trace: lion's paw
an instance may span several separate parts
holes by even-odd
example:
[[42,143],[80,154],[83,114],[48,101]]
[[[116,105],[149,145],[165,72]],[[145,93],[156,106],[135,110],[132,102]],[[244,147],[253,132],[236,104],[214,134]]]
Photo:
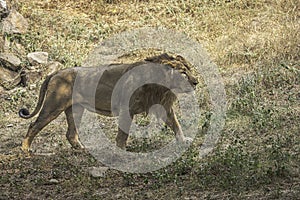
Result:
[[191,144],[193,142],[193,138],[187,137],[185,137],[184,140],[185,143]]
[[192,138],[188,137],[184,137],[181,141],[177,142],[179,143],[179,145],[186,147],[190,146],[192,144],[193,140]]
[[183,143],[185,144],[183,145],[190,146],[192,144],[193,140],[193,139],[189,137],[185,137]]

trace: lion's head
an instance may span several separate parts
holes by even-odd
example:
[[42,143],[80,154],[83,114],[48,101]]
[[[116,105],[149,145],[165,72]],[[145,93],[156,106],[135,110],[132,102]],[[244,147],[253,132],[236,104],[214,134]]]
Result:
[[163,64],[166,65],[170,66],[176,70],[178,70],[184,77],[185,75],[187,79],[192,86],[194,86],[198,84],[198,80],[197,80],[196,76],[193,75],[191,63],[190,65],[182,56],[178,55],[175,57],[172,56],[166,53],[165,53],[158,56],[155,56],[147,58],[145,60],[150,62]]

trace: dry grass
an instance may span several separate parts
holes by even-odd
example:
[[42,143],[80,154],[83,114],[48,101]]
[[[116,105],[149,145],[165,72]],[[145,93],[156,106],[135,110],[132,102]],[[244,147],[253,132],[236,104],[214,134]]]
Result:
[[80,64],[88,53],[98,42],[114,33],[145,26],[163,26],[183,32],[199,41],[206,47],[217,64],[225,68],[237,65],[247,65],[270,64],[284,61],[290,63],[299,60],[299,3],[295,0],[282,0],[274,2],[265,0],[252,2],[243,0],[227,1],[218,0],[207,3],[200,1],[177,1],[173,0],[156,2],[152,1],[140,1],[136,2],[128,1],[116,2],[108,4],[101,1],[22,1],[18,3],[22,13],[30,19],[32,35],[36,40],[29,50],[37,50],[41,49],[50,51],[53,59],[58,59],[68,64],[73,62]]

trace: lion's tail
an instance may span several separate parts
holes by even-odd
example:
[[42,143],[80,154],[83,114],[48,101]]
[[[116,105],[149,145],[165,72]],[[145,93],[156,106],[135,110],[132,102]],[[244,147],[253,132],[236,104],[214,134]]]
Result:
[[29,110],[25,108],[20,109],[19,111],[19,115],[21,118],[28,119],[36,115],[40,110],[44,101],[45,96],[48,88],[48,85],[51,79],[56,73],[47,76],[40,89],[39,97],[37,105],[34,111],[30,114]]

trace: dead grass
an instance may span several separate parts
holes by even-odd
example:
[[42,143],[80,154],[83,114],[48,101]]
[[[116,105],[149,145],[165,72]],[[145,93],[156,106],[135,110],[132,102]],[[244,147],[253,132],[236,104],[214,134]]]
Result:
[[299,60],[299,24],[298,2],[294,0],[283,0],[274,2],[262,0],[253,2],[244,0],[228,1],[213,1],[206,3],[195,1],[178,1],[170,0],[157,2],[151,1],[141,1],[137,2],[127,1],[107,4],[100,1],[48,1],[23,1],[19,3],[22,13],[30,19],[33,38],[39,40],[35,43],[36,47],[31,45],[32,50],[38,49],[49,50],[53,59],[61,59],[67,65],[76,63],[80,64],[93,47],[100,41],[114,33],[145,26],[163,26],[183,32],[201,42],[208,50],[216,62],[223,67],[229,67],[233,65],[245,65],[251,66],[265,63],[271,65],[280,61],[289,62]]

